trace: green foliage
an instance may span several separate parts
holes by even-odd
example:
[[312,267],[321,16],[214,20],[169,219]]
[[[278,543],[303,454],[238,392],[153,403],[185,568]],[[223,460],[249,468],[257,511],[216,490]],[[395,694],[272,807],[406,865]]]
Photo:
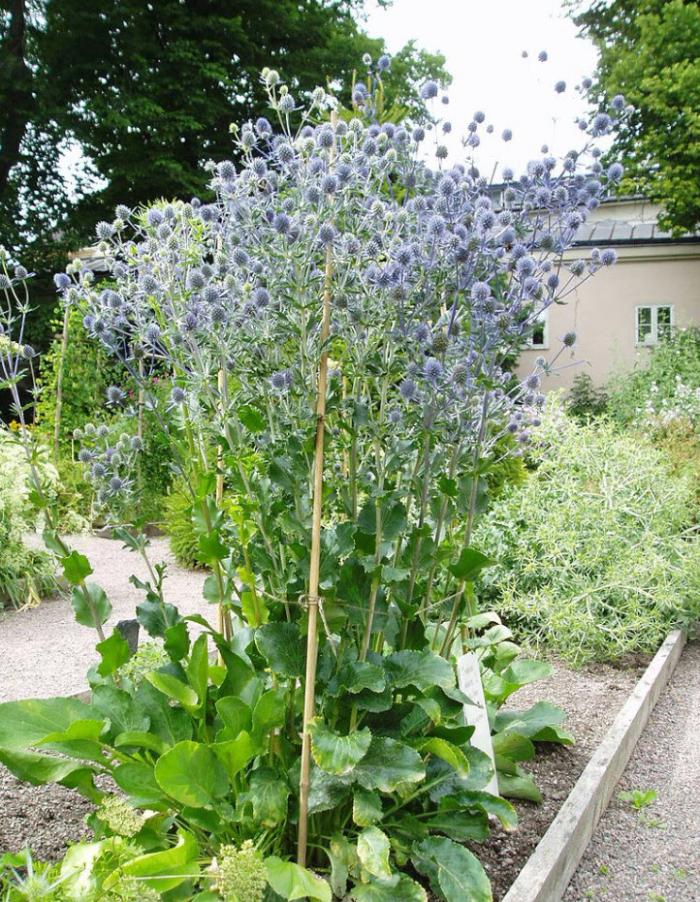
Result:
[[691,624],[697,618],[700,593],[700,543],[692,527],[697,512],[695,488],[687,472],[675,473],[665,456],[640,434],[619,432],[605,421],[583,425],[573,422],[552,404],[533,456],[537,471],[521,489],[507,492],[478,529],[476,540],[499,563],[482,577],[489,598],[518,636],[535,646],[543,645],[578,663],[593,659],[616,660],[628,653],[655,650],[671,628]]
[[566,407],[569,414],[580,422],[584,423],[606,413],[608,405],[608,394],[604,387],[596,386],[589,374],[580,372],[574,379],[572,386],[566,401]]
[[[69,316],[69,337],[64,364],[60,441],[63,456],[70,456],[73,431],[99,415],[103,416],[105,392],[108,386],[124,380],[122,368],[108,357],[99,344],[89,338],[82,324],[82,314],[77,307],[71,310]],[[58,309],[51,325],[56,335],[46,353],[42,356],[39,383],[39,399],[35,409],[35,420],[47,443],[53,442],[56,408],[57,384],[62,352],[61,333],[63,321],[63,315]]]
[[[0,433],[0,608],[4,605],[20,606],[29,603],[35,603],[55,588],[52,562],[45,552],[26,547],[23,535],[36,527],[38,515],[30,496],[30,469],[23,448],[11,433],[3,429]],[[48,490],[52,492],[56,481],[56,471],[48,462],[45,450],[36,460],[38,475]]]
[[627,802],[637,811],[640,811],[654,802],[658,796],[658,792],[654,789],[646,790],[640,790],[637,789],[629,791],[623,791],[618,793],[617,798],[622,801]]
[[176,483],[170,492],[164,497],[162,513],[162,525],[169,538],[170,548],[177,562],[182,566],[188,568],[195,568],[203,565],[199,544],[199,538],[193,519],[193,506],[192,499],[180,483]]
[[693,327],[675,331],[652,349],[646,366],[639,366],[629,373],[623,374],[611,380],[608,386],[610,416],[617,422],[623,425],[633,424],[643,416],[651,402],[653,413],[674,407],[679,383],[691,390],[700,389],[700,328]]
[[591,92],[595,100],[622,93],[632,108],[622,120],[612,152],[626,163],[626,175],[622,184],[623,190],[643,193],[664,206],[661,224],[677,233],[695,230],[700,222],[700,186],[697,179],[700,160],[700,9],[696,3],[681,0],[595,0],[584,3],[573,3],[575,21],[594,42],[600,54],[597,82]]
[[[233,644],[197,616],[184,618],[162,602],[159,586],[143,583],[148,599],[138,610],[142,625],[157,637],[165,621],[184,635],[184,642],[148,642],[132,656],[118,632],[97,644],[102,663],[91,671],[92,700],[38,699],[0,704],[0,761],[20,778],[35,783],[57,782],[77,789],[98,806],[89,819],[94,839],[71,847],[60,865],[37,869],[44,882],[79,880],[89,899],[129,899],[134,879],[143,893],[177,891],[178,898],[262,899],[267,886],[287,901],[305,898],[329,902],[333,894],[369,902],[399,898],[426,902],[426,889],[400,870],[408,860],[443,900],[492,899],[488,879],[475,854],[453,840],[483,840],[488,834],[491,813],[511,829],[518,820],[510,803],[483,790],[493,774],[488,758],[470,745],[453,665],[432,651],[408,649],[361,663],[348,647],[337,657],[329,638],[322,639],[317,719],[311,727],[311,865],[315,873],[285,859],[295,842],[300,734],[300,637],[296,623],[273,623],[239,631]],[[499,782],[515,795],[538,799],[536,787],[520,763],[534,756],[535,742],[570,742],[559,709],[541,704],[508,716],[501,705],[517,688],[548,675],[549,665],[519,659],[509,631],[490,613],[471,620],[469,646],[480,660],[498,756]],[[102,592],[87,582],[89,563],[48,536],[68,577],[94,599]],[[0,862],[0,886],[18,900],[31,863],[27,855]],[[94,785],[98,775],[112,776],[124,797]],[[124,534],[130,548],[145,550],[147,539]],[[196,640],[188,635],[192,620],[205,629]],[[164,608],[159,619],[144,609],[147,603]]]

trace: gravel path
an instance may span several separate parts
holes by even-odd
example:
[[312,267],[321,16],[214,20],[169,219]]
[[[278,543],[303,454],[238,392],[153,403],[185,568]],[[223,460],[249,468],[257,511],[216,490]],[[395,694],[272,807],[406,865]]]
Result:
[[[687,646],[672,678],[655,709],[587,851],[564,896],[564,902],[582,902],[589,899],[619,902],[697,902],[700,898],[700,723],[700,643],[696,642]],[[656,800],[638,813],[627,803],[616,798],[619,791],[654,789],[658,794]]]
[[[31,609],[0,614],[0,701],[32,697],[58,696],[82,691],[87,688],[85,677],[88,668],[97,661],[95,632],[76,623],[69,600],[58,595]],[[134,574],[143,580],[148,578],[145,564],[139,556],[123,548],[122,542],[89,535],[76,535],[67,538],[69,546],[88,556],[94,571],[92,578],[104,588],[114,608],[105,629],[108,633],[118,620],[135,617],[135,605],[142,600],[144,594],[129,583],[129,575]],[[175,564],[169,551],[167,538],[158,537],[151,540],[150,558],[155,562],[164,560],[169,564],[165,587],[166,600],[178,606],[182,613],[200,613],[211,619],[213,608],[202,597],[201,591],[205,573],[184,570]]]

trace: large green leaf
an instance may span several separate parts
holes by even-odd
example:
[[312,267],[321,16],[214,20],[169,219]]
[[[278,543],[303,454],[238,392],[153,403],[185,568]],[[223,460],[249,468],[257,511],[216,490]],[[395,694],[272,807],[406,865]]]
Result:
[[53,782],[60,783],[69,775],[84,771],[92,772],[81,761],[73,761],[63,758],[54,757],[26,750],[16,749],[0,748],[0,762],[21,781],[37,785]]
[[369,690],[373,692],[383,692],[386,685],[386,676],[382,667],[374,663],[355,661],[343,665],[329,684],[329,694],[336,697],[343,691],[356,694],[364,690]]
[[193,737],[193,721],[186,711],[176,706],[172,706],[166,697],[148,682],[144,681],[138,688],[136,700],[140,708],[148,712],[152,732],[154,732],[169,745],[173,745],[178,742]]
[[518,822],[517,812],[511,804],[503,798],[485,791],[468,789],[462,789],[454,794],[441,800],[441,807],[449,808],[453,806],[470,810],[481,811],[498,819],[505,830],[515,829]]
[[206,634],[202,634],[197,639],[192,647],[190,659],[187,665],[187,673],[190,685],[195,692],[201,705],[205,703],[207,693],[209,665],[208,656],[208,638]]
[[368,751],[372,737],[368,727],[347,735],[341,735],[327,728],[320,718],[317,718],[308,725],[312,741],[312,754],[317,765],[323,770],[332,774],[341,776],[350,773]]
[[65,730],[52,733],[43,738],[38,745],[68,756],[70,757],[93,761],[101,764],[105,764],[105,757],[103,753],[103,746],[100,737],[106,726],[106,721],[102,720],[84,719],[72,722]]
[[181,803],[193,807],[211,807],[216,800],[226,795],[229,789],[229,782],[223,766],[217,757],[207,745],[191,741],[180,742],[158,759],[155,768],[155,778],[162,790]]
[[213,743],[210,747],[224,767],[230,780],[249,763],[259,751],[259,746],[246,731],[240,731],[235,739]]
[[256,631],[255,638],[256,645],[272,671],[277,674],[288,677],[299,678],[303,676],[305,663],[305,655],[304,646],[297,623],[279,622],[265,624]]
[[417,870],[428,878],[435,893],[442,896],[448,902],[492,902],[492,893],[489,880],[479,860],[464,846],[444,837],[431,837],[415,845],[412,854],[412,861]]
[[449,800],[441,800],[438,812],[428,820],[424,820],[424,825],[433,833],[441,833],[458,842],[483,842],[489,835],[488,815],[483,811],[471,811],[449,806]]
[[[128,876],[136,877],[149,887],[164,893],[178,886],[186,880],[199,874],[199,867],[197,863],[198,845],[194,837],[184,830],[179,830],[177,844],[169,849],[138,856],[122,866],[121,871]],[[120,873],[118,868],[104,883],[104,888],[108,889],[120,879]]]
[[353,822],[359,826],[364,827],[371,826],[382,819],[383,813],[381,798],[377,792],[368,790],[360,786],[355,786],[353,793]]
[[383,792],[393,792],[400,784],[420,782],[425,776],[424,764],[419,754],[412,748],[396,740],[390,738],[374,736],[366,754],[356,766],[353,775],[354,780],[367,789],[377,789]]
[[55,732],[63,732],[73,721],[89,719],[92,713],[91,707],[76,699],[68,698],[53,698],[49,699],[30,699],[0,704],[0,747],[7,749],[22,749],[35,745],[46,736]]
[[371,875],[381,879],[386,879],[392,877],[392,872],[390,864],[390,853],[391,849],[389,840],[386,834],[376,826],[371,826],[361,831],[357,840],[357,851],[360,862],[364,871]]
[[559,725],[565,720],[565,714],[561,709],[545,701],[537,703],[525,711],[510,711],[502,710],[497,713],[494,719],[494,732],[506,731],[520,734],[534,741],[556,742],[567,745],[574,743],[573,736]]
[[113,776],[118,786],[128,794],[132,803],[138,807],[146,807],[161,806],[168,801],[165,795],[156,781],[153,766],[144,762],[133,761],[119,765],[113,772]]
[[483,568],[490,566],[495,562],[474,548],[467,548],[463,549],[457,561],[449,566],[450,572],[457,578],[465,582],[472,582]]
[[252,730],[256,740],[261,742],[274,730],[283,726],[285,722],[286,708],[285,692],[281,689],[271,689],[261,695],[252,712]]
[[452,665],[445,659],[431,651],[402,650],[389,655],[384,662],[385,669],[392,685],[396,688],[403,688],[409,686],[414,686],[421,691],[437,686],[445,689],[449,689],[455,686],[456,678]]
[[389,885],[385,882],[374,881],[364,884],[358,884],[350,891],[350,898],[356,902],[427,902],[427,895],[423,887],[405,875],[399,875],[397,881]]
[[550,676],[553,668],[547,662],[521,659],[514,661],[498,675],[487,668],[483,674],[483,683],[486,699],[500,705],[511,695],[527,684]]
[[252,804],[254,820],[262,827],[271,828],[284,821],[287,815],[287,805],[290,792],[288,784],[271,768],[263,767],[252,772],[249,782],[250,788],[247,798]]
[[331,902],[331,889],[327,882],[294,862],[285,861],[275,856],[269,856],[265,861],[268,883],[276,893],[289,902],[301,899],[308,899],[314,902]]
[[469,761],[462,749],[445,739],[434,737],[429,737],[416,741],[412,744],[423,754],[428,753],[440,758],[452,766],[457,772],[460,777],[465,777],[469,774],[470,766]]
[[[110,720],[113,735],[125,732],[138,731],[147,731],[150,725],[150,719],[143,705],[138,702],[127,692],[110,685],[102,685],[94,687],[92,695],[92,707],[102,716]],[[164,702],[164,698],[149,685],[148,690]]]
[[521,799],[538,803],[542,801],[542,795],[532,776],[525,771],[516,764],[510,769],[511,773],[507,773],[502,770],[497,771],[498,786],[500,794],[509,798]]
[[502,765],[498,763],[506,759],[513,761],[519,761],[532,760],[535,755],[535,747],[531,740],[517,733],[507,731],[492,735],[493,748],[497,764],[500,768]]
[[168,697],[177,701],[190,713],[196,710],[198,703],[198,697],[196,691],[169,673],[151,672],[146,674],[146,678],[155,688]]
[[241,731],[250,731],[252,724],[252,713],[250,707],[240,699],[234,696],[229,696],[219,699],[216,703],[216,709],[223,722],[228,733],[228,738],[236,738]]

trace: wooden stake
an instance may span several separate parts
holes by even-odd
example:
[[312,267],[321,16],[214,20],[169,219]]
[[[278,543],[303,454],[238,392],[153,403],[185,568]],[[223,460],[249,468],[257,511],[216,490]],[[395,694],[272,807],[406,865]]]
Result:
[[[314,466],[312,527],[308,601],[307,644],[300,781],[300,794],[297,859],[299,865],[306,866],[308,831],[308,803],[310,784],[311,740],[308,727],[315,714],[315,685],[318,649],[318,622],[322,507],[325,424],[328,366],[328,354],[326,346],[330,331],[333,268],[332,249],[330,245],[326,248],[321,332],[320,336],[321,352],[317,386],[316,431]],[[334,110],[330,116],[334,131],[337,123],[337,114]],[[331,163],[334,154],[331,150]]]
[[59,447],[62,413],[63,391],[63,381],[69,333],[69,324],[70,306],[65,300],[64,312],[61,341],[61,349],[57,376],[53,450],[55,462],[58,462],[59,454]]
[[[224,489],[223,452],[222,444],[220,442],[217,449],[217,469],[215,494],[216,507],[220,509],[223,501]],[[226,639],[232,638],[232,624],[230,614],[220,601],[218,608],[218,624],[219,632],[223,634]],[[218,372],[217,382],[222,415],[224,414],[226,387],[226,374],[225,370],[222,366]]]

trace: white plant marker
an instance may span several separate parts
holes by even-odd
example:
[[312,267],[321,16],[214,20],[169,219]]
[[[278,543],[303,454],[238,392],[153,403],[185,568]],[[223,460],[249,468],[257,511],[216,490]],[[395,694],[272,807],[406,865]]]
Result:
[[461,691],[472,700],[475,704],[464,704],[463,708],[465,721],[469,725],[474,726],[475,730],[470,743],[490,757],[494,774],[488,784],[484,787],[485,791],[495,795],[499,795],[495,759],[478,658],[472,651],[461,656],[457,662],[457,670],[458,684]]

